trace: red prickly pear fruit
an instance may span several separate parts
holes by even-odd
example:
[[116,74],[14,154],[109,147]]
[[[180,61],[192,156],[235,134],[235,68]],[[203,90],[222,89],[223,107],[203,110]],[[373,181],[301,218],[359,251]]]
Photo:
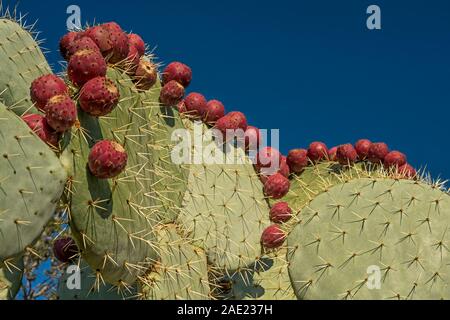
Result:
[[406,164],[407,163],[407,159],[406,155],[398,151],[391,151],[385,156],[384,161],[384,165],[389,168],[392,167],[400,167]]
[[125,168],[127,164],[128,157],[126,152],[124,148],[119,144],[113,141],[103,140],[94,145],[90,152],[88,159],[88,164],[91,174],[99,179],[110,179],[118,176]]
[[[236,130],[241,130],[245,133],[248,127],[247,120],[244,114],[240,112],[230,112],[216,122],[215,128],[221,132],[225,141],[231,139],[230,137],[227,137],[227,130],[238,131]],[[235,137],[235,135],[232,136]]]
[[87,82],[92,79],[96,77],[102,77],[106,76],[107,66],[105,61],[102,56],[98,51],[86,49],[87,50],[81,50],[75,53],[70,59],[68,67],[68,77],[76,86],[81,87]]
[[114,63],[118,63],[124,60],[128,57],[129,53],[129,45],[128,38],[127,34],[123,31],[111,31],[110,36],[113,47],[111,55],[109,59],[109,62]]
[[287,164],[287,158],[284,156],[282,156],[279,172],[279,173],[283,175],[284,177],[289,178],[290,174],[290,169],[288,165]]
[[30,128],[39,138],[50,146],[56,147],[60,138],[60,134],[58,133],[49,126],[46,119],[42,115],[34,114],[30,114],[22,117],[22,118]]
[[[164,106],[175,106],[179,104],[183,99],[185,93],[185,89],[182,85],[175,81],[170,81],[161,89],[160,96],[160,103]],[[184,107],[187,111],[185,100],[184,103]]]
[[414,178],[417,174],[416,170],[410,164],[406,163],[397,168],[398,173],[407,178]]
[[267,180],[264,186],[264,192],[266,196],[271,198],[274,199],[280,199],[284,197],[289,191],[290,187],[290,181],[280,173],[277,173],[267,178]]
[[75,123],[77,119],[77,109],[75,104],[73,100],[67,95],[59,95],[51,98],[46,106],[46,119],[51,128],[52,128],[57,132],[62,133],[69,130]]
[[336,157],[338,161],[341,165],[347,165],[352,164],[357,160],[358,156],[358,155],[355,149],[352,144],[345,144],[340,146],[339,146],[337,150]]
[[336,146],[328,150],[328,159],[329,161],[333,161],[333,162],[337,161],[337,153],[338,147]]
[[287,202],[278,202],[271,208],[270,213],[270,220],[275,223],[284,223],[288,221],[292,218],[292,210],[289,206]]
[[287,164],[289,165],[290,171],[294,172],[295,173],[301,173],[308,165],[308,151],[304,149],[295,149],[290,151],[287,157]]
[[35,104],[38,109],[44,112],[49,99],[57,95],[63,95],[68,93],[68,89],[64,81],[60,78],[52,74],[48,74],[40,77],[34,80],[31,85],[30,94],[32,100]]
[[136,69],[135,74],[136,87],[140,90],[146,91],[150,89],[154,86],[157,81],[158,77],[157,69],[155,65],[151,62],[141,58]]
[[180,114],[182,113],[186,113],[187,112],[186,107],[183,99],[182,101],[181,101],[177,104],[177,108]]
[[130,46],[129,54],[128,55],[127,59],[129,70],[127,70],[127,73],[131,74],[135,74],[141,60],[141,56],[138,52],[137,48],[134,46]]
[[190,67],[180,62],[171,62],[165,69],[162,76],[163,79],[163,83],[166,83],[170,81],[174,80],[178,82],[186,88],[189,86],[192,80],[192,71]]
[[110,113],[118,104],[120,97],[119,91],[115,84],[109,79],[105,77],[97,77],[90,80],[85,84],[81,90],[79,100],[80,106],[82,110],[92,116],[97,117],[104,116]]
[[284,243],[286,239],[286,233],[277,225],[272,225],[270,226],[264,230],[261,238],[261,242],[264,248],[269,249],[275,249],[281,247]]
[[78,255],[79,255],[79,251],[78,247],[73,239],[69,237],[65,237],[67,238],[63,238],[55,240],[53,246],[53,251],[55,256],[60,262],[65,263],[73,262]]
[[78,33],[76,32],[70,32],[66,34],[60,39],[59,46],[61,56],[66,60],[67,60],[71,57],[68,54],[69,50],[71,46],[77,38],[78,37]]
[[81,50],[88,50],[99,51],[99,49],[95,42],[90,38],[88,37],[83,37],[76,40],[70,45],[67,53],[67,57],[70,59],[71,56],[77,52]]
[[262,137],[261,133],[259,129],[253,126],[248,126],[246,131],[245,132],[245,146],[247,150],[255,152],[258,151],[260,143],[262,139]]
[[113,45],[111,39],[109,30],[103,26],[95,26],[87,29],[84,33],[85,36],[90,38],[95,42],[104,58],[105,57],[112,53]]
[[220,118],[224,117],[225,113],[225,108],[223,104],[220,101],[216,100],[212,100],[207,103],[206,107],[206,111],[203,117],[204,121],[209,124],[215,124]]
[[282,156],[280,152],[276,149],[271,147],[264,147],[258,152],[256,160],[256,165],[259,171],[263,168],[269,168],[277,172],[280,168],[282,160]]
[[119,24],[115,22],[109,22],[101,25],[102,27],[107,29],[107,30],[111,32],[118,31],[123,31],[122,27]]
[[[191,93],[184,99],[186,108],[189,114],[196,118],[202,117],[206,114],[207,110],[207,101],[203,95],[199,93],[195,92]],[[171,81],[175,81],[181,85],[183,85],[182,84],[175,80]]]
[[358,154],[360,160],[364,160],[368,158],[370,148],[372,144],[372,143],[370,140],[366,139],[361,139],[355,143],[355,148]]
[[141,56],[145,55],[145,52],[146,48],[145,43],[142,38],[139,35],[132,33],[128,35],[128,40],[130,48],[133,47],[136,49],[140,57]]
[[369,149],[369,151],[367,157],[370,162],[377,164],[383,163],[386,156],[389,152],[389,149],[386,143],[372,143]]
[[315,163],[327,158],[328,156],[328,150],[327,145],[321,142],[314,142],[310,144],[308,151],[308,158]]

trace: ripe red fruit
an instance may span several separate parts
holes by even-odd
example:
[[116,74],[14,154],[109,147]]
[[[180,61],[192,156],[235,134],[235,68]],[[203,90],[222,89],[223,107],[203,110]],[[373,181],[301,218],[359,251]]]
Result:
[[192,80],[192,71],[190,67],[180,62],[171,62],[165,69],[162,76],[163,79],[163,83],[166,83],[170,81],[174,80],[178,82],[186,88],[189,86]]
[[370,146],[369,151],[367,157],[370,162],[375,163],[383,163],[384,161],[385,156],[389,153],[389,149],[387,145],[384,143],[374,143]]
[[70,59],[68,67],[68,77],[76,86],[81,87],[87,82],[92,79],[99,76],[103,77],[106,75],[107,67],[106,63],[102,56],[98,51],[86,49],[87,50],[81,50],[75,53]]
[[416,170],[410,165],[411,164],[406,163],[405,164],[401,166],[397,169],[400,174],[405,177],[410,178],[414,178],[417,174]]
[[275,170],[276,171],[278,171],[281,165],[282,160],[282,156],[280,152],[276,149],[271,147],[264,147],[258,152],[256,161],[257,161],[256,165],[259,171],[263,168],[271,168]]
[[107,29],[107,30],[111,32],[118,31],[123,31],[121,27],[118,23],[114,22],[110,22],[102,24],[102,27]]
[[358,155],[355,149],[352,144],[345,144],[340,146],[339,146],[337,150],[336,157],[338,161],[341,165],[347,165],[352,164],[357,160],[358,156]]
[[119,91],[116,86],[111,80],[104,77],[97,77],[90,80],[82,87],[80,94],[79,101],[81,109],[92,116],[98,117],[107,115],[116,107],[119,101],[120,95]]
[[287,202],[278,202],[271,208],[270,213],[270,219],[275,223],[284,223],[288,221],[292,218],[292,210],[289,206]]
[[289,165],[290,171],[294,172],[295,173],[301,173],[308,165],[308,151],[304,149],[295,149],[290,151],[287,157],[287,164]]
[[225,113],[225,108],[223,104],[220,101],[216,100],[212,100],[207,103],[206,107],[206,111],[204,115],[203,116],[204,121],[209,124],[213,124],[217,122],[220,118],[224,117]]
[[355,148],[358,154],[360,160],[364,160],[368,157],[370,148],[372,144],[372,143],[370,140],[366,139],[361,139],[355,143]]
[[90,38],[95,42],[103,56],[105,57],[110,54],[111,54],[113,47],[113,46],[108,29],[103,26],[95,26],[87,29],[84,33],[85,36]]
[[284,244],[286,237],[286,233],[277,225],[271,225],[263,231],[261,242],[264,247],[268,249],[274,249],[278,248]]
[[76,32],[70,32],[66,34],[60,39],[59,46],[61,56],[66,60],[69,58],[68,53],[70,47],[77,38],[78,37],[78,33]]
[[66,263],[73,262],[77,256],[78,256],[79,252],[78,248],[75,242],[72,238],[66,237],[67,238],[56,239],[53,245],[53,251],[56,258],[61,262]]
[[391,151],[385,156],[384,161],[384,165],[389,168],[390,167],[400,167],[406,164],[407,162],[407,160],[406,155],[398,151]]
[[187,111],[185,105],[184,100],[181,101],[177,104],[177,108],[180,114],[181,113],[185,113]]
[[133,47],[135,47],[139,55],[139,56],[143,56],[145,53],[145,43],[141,37],[139,35],[131,33],[131,34],[128,35],[128,40],[130,48]]
[[81,37],[73,42],[69,47],[67,52],[67,56],[69,59],[72,55],[81,50],[88,50],[99,51],[98,47],[92,39],[88,37]]
[[[191,116],[197,117],[201,117],[207,113],[207,101],[203,95],[199,93],[190,93],[185,99],[185,105],[188,112]],[[177,80],[173,80],[171,81],[175,81]]]
[[46,143],[51,146],[56,147],[60,138],[60,134],[58,133],[49,126],[46,119],[42,115],[34,114],[31,114],[21,117],[40,139]]
[[266,196],[275,199],[279,199],[285,196],[289,191],[290,187],[290,183],[288,179],[281,174],[277,173],[267,178],[267,180],[264,186],[264,192]]
[[130,48],[129,53],[127,58],[128,68],[127,73],[131,74],[135,74],[136,70],[138,67],[141,60],[141,56],[138,52],[137,48],[134,46],[130,46]]
[[253,126],[248,126],[246,131],[245,132],[245,148],[251,152],[257,152],[262,139],[262,137],[261,133],[259,129]]
[[40,77],[34,80],[31,85],[30,94],[32,100],[35,104],[38,109],[45,112],[45,108],[50,98],[57,95],[62,95],[68,93],[68,89],[64,81],[60,78],[52,74],[48,74]]
[[242,130],[244,134],[248,127],[246,118],[244,114],[240,112],[231,112],[226,115],[218,120],[216,123],[215,128],[221,132],[223,136],[223,140],[230,140],[234,138],[238,132],[234,132],[232,137],[226,136],[229,130],[233,131]]
[[46,106],[46,119],[49,125],[57,132],[61,133],[66,131],[70,129],[75,123],[77,119],[77,111],[76,106],[74,102],[69,96],[65,95],[59,95],[51,98],[48,102]]
[[308,157],[311,161],[316,162],[318,162],[328,157],[328,150],[327,145],[321,142],[314,142],[310,144],[308,151]]
[[331,161],[337,161],[337,153],[338,147],[336,146],[328,150],[328,160]]
[[119,144],[113,141],[103,140],[94,145],[89,155],[88,164],[91,174],[100,179],[110,179],[115,177],[119,175],[125,168],[127,164],[128,157],[126,152],[124,148]]
[[117,63],[127,58],[129,50],[129,40],[127,35],[121,28],[117,23],[112,22],[90,28],[85,31],[85,36],[89,37],[96,43],[102,54],[106,58],[112,63]]
[[287,164],[287,158],[283,156],[282,157],[279,172],[279,173],[283,175],[284,177],[289,178],[290,174],[290,169],[288,165]]
[[[170,81],[161,89],[160,96],[160,103],[165,106],[175,106],[179,104],[182,100],[184,96],[185,92],[185,91],[184,87],[177,82],[175,81]],[[184,101],[184,108],[187,110],[186,106]]]
[[129,51],[129,43],[127,34],[123,31],[122,30],[118,31],[110,31],[110,37],[113,47],[112,49],[111,56],[109,56],[109,62],[114,63],[118,63],[124,60],[128,57]]
[[135,72],[136,87],[141,90],[148,90],[154,86],[157,80],[158,75],[156,66],[151,62],[141,58]]

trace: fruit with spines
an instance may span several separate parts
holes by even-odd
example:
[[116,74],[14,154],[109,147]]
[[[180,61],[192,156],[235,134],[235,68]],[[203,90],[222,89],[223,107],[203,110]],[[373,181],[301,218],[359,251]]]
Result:
[[66,53],[66,56],[68,59],[77,52],[81,50],[88,50],[99,51],[99,49],[95,42],[90,38],[88,37],[82,37],[78,39],[77,39],[72,43],[70,45]]
[[246,150],[247,150],[254,153],[258,152],[262,139],[262,135],[260,130],[257,127],[248,125],[246,130],[245,133],[245,144]]
[[23,120],[39,138],[50,146],[55,148],[58,146],[58,142],[61,136],[61,135],[48,125],[46,118],[41,115],[35,114],[29,114],[22,117]]
[[77,109],[75,104],[73,100],[67,95],[58,95],[51,98],[48,102],[45,108],[46,109],[46,113],[45,117],[50,127],[54,129],[57,133],[63,133],[69,130],[75,123],[77,119]]
[[187,111],[185,103],[183,99],[185,92],[185,91],[184,87],[177,82],[175,81],[170,81],[161,89],[160,96],[160,101],[163,106],[173,106],[177,105],[183,101],[183,106],[186,111]]
[[361,139],[357,141],[355,145],[355,149],[357,152],[360,160],[366,160],[369,154],[369,153],[372,143],[370,140],[366,139]]
[[173,80],[179,82],[183,87],[187,88],[190,84],[192,80],[192,71],[190,67],[180,62],[171,62],[165,69],[162,75],[163,85]]
[[156,83],[158,79],[158,75],[156,66],[151,62],[141,58],[135,72],[135,77],[136,87],[141,90],[145,91],[151,89]]
[[290,187],[290,183],[288,179],[281,174],[277,173],[267,178],[267,180],[264,185],[264,192],[267,197],[274,199],[280,199],[286,195],[289,191]]
[[387,168],[396,167],[401,167],[407,163],[407,160],[406,155],[398,151],[391,151],[385,156],[384,160],[384,164]]
[[115,84],[109,79],[105,77],[97,77],[90,80],[82,87],[79,98],[79,103],[82,110],[92,116],[98,117],[108,115],[117,105],[120,98],[120,94]]
[[121,145],[114,141],[104,140],[94,145],[89,155],[88,164],[91,174],[100,179],[111,179],[116,177],[123,172],[127,164],[128,156],[125,150]]
[[207,103],[205,112],[203,115],[203,120],[208,124],[214,125],[220,118],[224,117],[225,113],[225,109],[224,104],[217,100],[211,100]]
[[263,233],[261,238],[261,242],[264,248],[269,249],[275,249],[281,247],[284,243],[286,239],[286,234],[279,225],[274,224],[266,228]]
[[63,263],[67,263],[75,261],[78,256],[79,256],[79,252],[78,247],[73,239],[69,237],[63,237],[65,238],[60,238],[55,240],[53,246],[53,251],[55,256],[59,261]]
[[106,75],[107,67],[106,63],[102,56],[98,51],[87,49],[81,50],[71,56],[68,66],[68,76],[72,83],[77,86],[81,87],[87,82],[92,79],[96,77],[103,77]]
[[273,205],[270,211],[270,218],[272,222],[277,223],[284,223],[288,221],[292,218],[292,214],[293,214],[292,210],[287,202],[281,201],[282,202],[278,202]]
[[63,36],[60,40],[59,44],[59,48],[61,56],[67,61],[70,57],[69,52],[70,48],[72,45],[76,40],[78,36],[78,32],[72,32],[69,32]]
[[330,148],[328,151],[328,160],[331,161],[338,161],[337,157],[338,147],[339,146],[337,146]]
[[[193,92],[186,96],[184,100],[185,105],[188,113],[193,117],[198,118],[202,118],[207,112],[207,101],[203,95],[199,93],[195,92]],[[176,81],[178,84],[179,82],[175,80],[171,80],[172,81]]]
[[64,81],[60,78],[52,74],[47,74],[36,79],[32,82],[30,90],[30,94],[31,98],[35,105],[40,111],[45,112],[48,101],[53,97],[59,95],[68,95],[68,89]]
[[[243,113],[234,111],[227,114],[216,122],[215,127],[218,130],[222,133],[224,141],[234,138],[234,136],[238,130],[242,130],[243,135],[248,127],[247,119]],[[232,131],[233,137],[228,137],[227,132],[231,130]]]
[[312,142],[309,147],[308,152],[308,158],[313,162],[318,162],[327,158],[328,154],[328,149],[325,143],[321,142]]
[[268,146],[263,148],[258,152],[256,162],[256,167],[262,174],[269,175],[273,174],[279,170],[282,162],[282,156],[280,152],[275,148]]
[[305,149],[294,149],[289,152],[289,153],[287,157],[287,163],[289,166],[291,172],[296,173],[300,173],[307,167],[309,162],[308,157],[308,151]]
[[414,167],[407,163],[401,166],[397,169],[399,173],[405,177],[409,178],[413,178],[416,177],[417,173]]
[[376,142],[378,143],[372,143],[370,146],[369,151],[367,157],[369,161],[375,164],[382,164],[384,161],[384,159],[389,152],[389,148],[386,143],[380,142]]
[[128,39],[130,50],[133,46],[135,48],[137,52],[140,57],[145,55],[146,46],[144,41],[143,40],[139,35],[132,33],[131,32],[128,36]]
[[336,158],[341,165],[350,165],[357,161],[358,157],[358,155],[355,149],[352,144],[345,144],[340,146],[339,146],[336,153]]

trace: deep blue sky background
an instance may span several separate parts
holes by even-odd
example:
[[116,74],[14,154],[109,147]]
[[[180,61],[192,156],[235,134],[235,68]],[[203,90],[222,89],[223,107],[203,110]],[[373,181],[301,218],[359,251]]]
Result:
[[[172,0],[168,1],[87,1],[83,0],[63,1],[37,1],[25,0],[20,3],[20,11],[29,13],[29,21],[39,19],[37,26],[46,40],[45,47],[53,51],[47,56],[58,72],[59,55],[57,51],[58,40],[65,33],[66,9],[69,4],[78,4],[82,11],[82,22],[104,22],[115,20],[125,29],[139,33],[156,51],[159,61],[165,63],[175,60],[183,61],[193,68],[194,80],[189,90],[202,92],[209,98],[217,98],[223,101],[229,111],[240,110],[246,114],[250,123],[261,128],[279,128],[281,132],[281,148],[284,153],[295,147],[306,147],[312,140],[322,140],[331,146],[367,137],[377,141],[385,141],[393,148],[406,152],[412,164],[418,167],[426,165],[435,177],[450,178],[449,114],[450,110],[450,1],[377,0],[313,1],[292,0],[264,1],[259,0],[195,1]],[[371,4],[380,5],[382,12],[382,31],[369,31],[366,27],[366,8]],[[3,0],[4,5],[17,2]]]

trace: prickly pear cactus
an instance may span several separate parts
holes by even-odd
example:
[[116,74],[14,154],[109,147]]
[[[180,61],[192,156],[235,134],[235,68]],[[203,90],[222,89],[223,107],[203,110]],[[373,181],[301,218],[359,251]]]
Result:
[[[252,265],[262,254],[260,239],[262,231],[269,225],[268,204],[263,193],[263,187],[256,174],[253,166],[242,150],[232,147],[229,153],[224,153],[215,147],[219,157],[226,158],[235,153],[236,158],[231,160],[239,160],[241,164],[194,164],[190,166],[191,170],[189,178],[188,187],[181,212],[178,221],[187,233],[205,249],[210,263],[215,267],[225,271],[229,274],[245,269]],[[197,129],[194,133],[194,126],[192,122],[190,127],[193,138],[196,134],[202,134],[208,127],[196,123]],[[209,146],[206,141],[204,147]]]
[[210,299],[210,293],[211,289],[209,284],[207,258],[204,250],[197,247],[193,244],[191,240],[184,237],[177,226],[173,225],[159,226],[156,230],[159,247],[158,254],[159,258],[153,265],[149,273],[145,275],[141,285],[141,298],[147,300],[206,300]]
[[23,267],[24,267],[22,258],[9,259],[2,264],[0,264],[0,300],[10,300],[14,299],[18,292],[21,286],[22,280],[23,271]]
[[[120,300],[133,299],[137,294],[135,287],[117,287],[103,283],[100,277],[97,277],[95,272],[83,261],[80,261],[79,266],[75,266],[79,269],[74,268],[68,272],[65,270],[60,279],[57,291],[57,296],[59,300]],[[79,272],[79,277],[74,273]]]
[[[98,119],[90,116],[79,110],[79,124],[72,132],[69,143],[61,159],[70,173],[70,187],[67,197],[70,210],[72,231],[82,251],[82,256],[93,269],[99,271],[106,282],[117,285],[132,284],[140,274],[144,272],[157,257],[155,238],[153,227],[162,221],[174,219],[181,205],[181,198],[186,186],[183,169],[171,164],[169,151],[171,131],[183,127],[176,111],[160,106],[158,102],[159,86],[146,93],[138,93],[130,77],[118,70],[110,69],[107,76],[114,81],[120,92],[121,100],[112,113]],[[86,166],[90,150],[95,143],[104,139],[115,141],[124,147],[128,155],[128,164],[124,173],[112,180],[101,180],[94,177]]]
[[45,74],[51,73],[51,70],[38,44],[35,40],[30,32],[13,20],[7,17],[5,18],[0,18],[0,59],[1,63],[0,88],[0,101],[13,111],[20,116],[28,111],[35,111],[32,103],[30,99],[30,86],[33,80]]
[[0,143],[2,147],[2,155],[0,159],[0,240],[2,244],[0,248],[0,263],[5,260],[21,253],[37,239],[52,216],[65,187],[66,179],[66,173],[59,160],[52,150],[36,136],[22,120],[12,112],[7,110],[4,105],[0,103]]
[[448,276],[450,261],[448,246],[450,239],[449,231],[450,196],[436,186],[417,181],[393,179],[362,178],[336,185],[317,197],[300,212],[301,221],[288,236],[288,248],[289,274],[296,294],[299,299],[448,299],[450,279]]

